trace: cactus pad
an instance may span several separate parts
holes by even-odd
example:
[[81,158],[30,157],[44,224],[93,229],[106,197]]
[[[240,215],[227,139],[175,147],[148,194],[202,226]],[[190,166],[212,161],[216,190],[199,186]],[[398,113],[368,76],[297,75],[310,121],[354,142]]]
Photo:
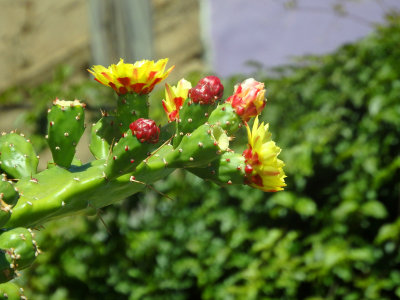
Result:
[[0,138],[0,168],[6,172],[10,177],[15,178],[21,178],[33,175],[37,173],[38,160],[37,156],[31,143],[22,136],[16,133],[12,132],[11,133],[2,135]]
[[58,100],[57,98],[53,103],[53,107],[48,112],[48,143],[53,156],[54,161],[56,164],[65,168],[69,168],[74,157],[76,147],[84,131],[84,117],[85,119],[84,111],[85,105],[78,100],[70,101]]

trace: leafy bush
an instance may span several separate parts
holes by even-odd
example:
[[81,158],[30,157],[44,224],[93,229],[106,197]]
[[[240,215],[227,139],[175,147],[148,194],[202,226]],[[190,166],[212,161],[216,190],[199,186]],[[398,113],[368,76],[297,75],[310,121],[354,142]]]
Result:
[[[38,241],[44,251],[37,263],[24,278],[28,291],[38,299],[313,299],[400,299],[400,249],[399,244],[400,222],[400,183],[399,179],[400,159],[400,21],[394,17],[387,26],[378,28],[375,34],[354,44],[344,46],[331,55],[304,58],[301,65],[284,67],[276,71],[278,76],[267,76],[265,80],[270,99],[265,110],[265,120],[269,120],[274,138],[283,149],[281,156],[286,163],[287,187],[285,192],[266,194],[244,187],[226,190],[202,183],[189,173],[175,173],[166,180],[156,184],[155,189],[170,196],[166,199],[150,188],[147,193],[129,199],[120,205],[107,208],[102,216],[110,233],[99,220],[79,218],[66,219],[50,224],[39,234]],[[232,86],[233,80],[225,86],[228,92]]]

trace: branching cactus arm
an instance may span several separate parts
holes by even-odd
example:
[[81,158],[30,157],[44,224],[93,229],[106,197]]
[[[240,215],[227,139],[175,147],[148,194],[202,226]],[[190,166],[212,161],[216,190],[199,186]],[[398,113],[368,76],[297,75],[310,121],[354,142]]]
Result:
[[[19,270],[29,266],[39,252],[30,229],[50,220],[80,213],[95,213],[97,209],[114,203],[136,193],[143,191],[154,182],[168,176],[177,168],[182,168],[202,178],[224,186],[235,184],[245,184],[269,192],[282,190],[285,185],[284,180],[283,162],[277,158],[281,149],[271,140],[268,125],[259,122],[258,117],[266,103],[264,85],[251,78],[236,86],[233,95],[222,102],[223,86],[219,78],[212,76],[205,77],[193,87],[191,83],[183,79],[175,86],[166,85],[165,99],[160,101],[170,122],[162,127],[149,118],[148,95],[156,85],[166,78],[174,67],[166,69],[167,58],[156,62],[144,60],[131,64],[124,63],[122,58],[119,63],[110,67],[94,66],[89,72],[102,84],[111,87],[117,94],[116,109],[114,114],[103,112],[101,118],[91,127],[91,141],[89,147],[95,159],[84,165],[76,164],[75,149],[85,129],[84,120],[85,104],[78,100],[70,101],[56,99],[48,114],[48,141],[53,157],[46,170],[37,173],[38,158],[29,140],[15,132],[3,133],[0,139],[0,169],[3,173],[0,183],[0,224],[3,228],[0,237],[0,282],[7,282],[17,274]],[[241,126],[247,127],[248,141],[242,153],[236,153],[229,147]],[[14,286],[3,285],[0,289],[13,293]],[[247,122],[255,117],[252,129]]]

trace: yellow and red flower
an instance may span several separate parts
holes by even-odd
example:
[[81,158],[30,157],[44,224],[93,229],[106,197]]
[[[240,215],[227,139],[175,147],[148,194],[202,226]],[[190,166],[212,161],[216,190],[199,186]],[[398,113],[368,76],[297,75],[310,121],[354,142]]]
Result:
[[166,71],[164,70],[169,59],[165,58],[157,61],[157,62],[146,60],[137,61],[133,64],[124,63],[123,59],[120,59],[117,65],[113,64],[107,68],[100,65],[96,65],[92,67],[92,70],[87,70],[93,75],[95,80],[104,85],[109,86],[115,90],[119,96],[128,93],[147,94],[152,91],[156,84],[160,82],[166,78],[175,66],[173,66]]
[[176,86],[171,86],[167,84],[165,86],[165,100],[162,100],[162,104],[170,122],[171,122],[179,118],[179,111],[188,96],[188,92],[192,87],[190,82],[185,80],[186,79],[181,79]]
[[270,125],[262,123],[259,125],[258,117],[255,118],[252,129],[246,124],[248,136],[248,148],[243,153],[245,160],[245,165],[246,183],[251,186],[267,192],[274,192],[282,190],[285,185],[284,179],[286,176],[283,170],[284,162],[277,158],[281,150],[271,139],[271,135],[268,130],[269,126]]
[[253,79],[254,78],[249,78],[244,81],[240,84],[235,86],[234,94],[227,99],[226,102],[229,102],[235,110],[237,114],[241,117],[244,122],[246,122],[252,117],[254,117],[260,114],[264,108],[266,103],[265,94],[264,84]]

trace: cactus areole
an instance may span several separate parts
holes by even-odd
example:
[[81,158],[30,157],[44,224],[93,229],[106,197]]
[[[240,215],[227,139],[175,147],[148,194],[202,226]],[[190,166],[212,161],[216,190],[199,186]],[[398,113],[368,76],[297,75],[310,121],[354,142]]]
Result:
[[[258,189],[269,192],[282,190],[285,185],[284,163],[278,158],[281,149],[272,141],[268,124],[260,123],[257,117],[266,105],[264,84],[251,79],[238,84],[228,100],[222,101],[224,87],[217,76],[208,76],[200,80],[193,88],[191,83],[182,78],[175,86],[165,83],[165,98],[159,101],[166,114],[168,123],[161,127],[148,117],[149,113],[148,96],[157,84],[166,79],[174,67],[166,68],[169,59],[154,61],[143,60],[130,64],[122,60],[108,67],[94,66],[88,71],[102,84],[113,89],[116,93],[115,110],[111,113],[102,112],[100,119],[91,126],[89,149],[94,157],[92,161],[82,165],[76,157],[76,148],[85,129],[85,104],[78,100],[71,101],[56,99],[48,111],[47,140],[53,159],[45,170],[37,170],[39,159],[29,139],[19,132],[2,133],[0,137],[0,237],[0,283],[6,282],[18,275],[18,271],[29,266],[40,252],[31,229],[47,221],[76,214],[93,213],[99,208],[112,204],[145,189],[155,181],[168,177],[176,168],[181,168],[202,178],[223,186],[246,184]],[[242,126],[246,126],[248,138],[247,145],[240,145],[235,137]],[[12,293],[14,285],[4,285],[0,289]],[[231,149],[241,149],[238,153]]]

